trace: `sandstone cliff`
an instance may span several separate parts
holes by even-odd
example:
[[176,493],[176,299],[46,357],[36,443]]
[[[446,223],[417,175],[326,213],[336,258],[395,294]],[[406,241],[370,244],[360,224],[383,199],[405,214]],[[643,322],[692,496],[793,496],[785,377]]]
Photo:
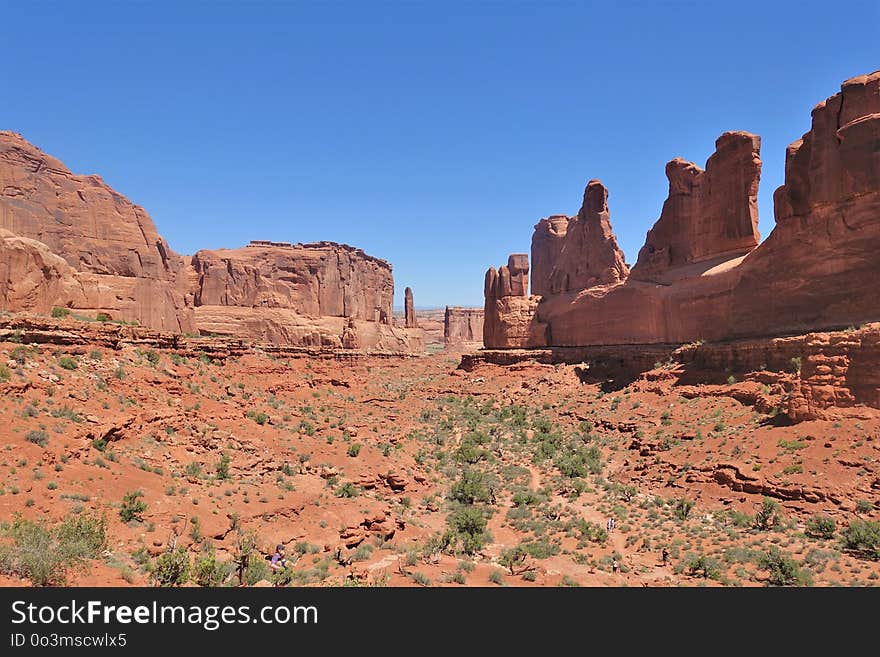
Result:
[[[803,333],[811,330],[840,328],[880,320],[880,298],[872,289],[880,276],[880,149],[880,71],[844,82],[839,93],[814,108],[812,129],[787,150],[785,183],[775,194],[776,227],[758,247],[754,202],[760,172],[759,139],[744,132],[722,134],[704,172],[678,159],[669,164],[670,195],[630,277],[623,278],[621,268],[610,268],[617,276],[595,277],[596,267],[580,268],[581,275],[571,276],[577,264],[594,262],[595,241],[571,239],[574,220],[568,224],[564,243],[553,269],[550,291],[538,298],[505,297],[500,272],[489,271],[486,282],[486,346],[490,348],[673,343]],[[606,197],[597,187],[593,203],[585,202],[579,217],[598,207],[604,234],[611,234]],[[547,270],[545,240],[537,239],[543,272]]]
[[666,165],[666,174],[669,180],[669,195],[664,204],[660,218],[649,232],[631,274],[633,279],[664,282],[664,275],[673,268],[721,257],[743,255],[759,243],[757,197],[761,166],[759,137],[745,132],[726,132],[716,142],[716,150],[707,162],[705,171],[694,164],[677,157]]
[[533,295],[545,295],[551,293],[551,275],[561,253],[569,222],[574,218],[563,215],[554,215],[547,218],[542,219],[535,226],[531,246],[531,289]]
[[107,186],[98,176],[75,176],[64,165],[12,132],[0,132],[0,309],[48,312],[57,305],[91,317],[102,313],[115,320],[138,323],[156,329],[180,333],[197,331],[293,345],[340,347],[345,342],[366,349],[421,351],[420,333],[390,326],[394,286],[391,265],[352,247],[328,242],[298,244],[258,241],[240,249],[203,250],[188,258],[172,252],[147,213]]
[[444,318],[444,341],[446,345],[451,345],[465,343],[482,343],[483,339],[484,309],[480,308],[454,307],[446,306]]
[[[159,329],[184,332],[196,330],[186,302],[185,259],[175,254],[157,232],[149,215],[105,184],[99,176],[79,176],[72,173],[58,160],[44,153],[15,133],[0,131],[0,227],[15,235],[43,243],[47,251],[62,257],[78,275],[79,285],[60,290],[57,298],[30,299],[36,307],[67,306],[85,313],[105,313],[116,319],[141,322]],[[4,297],[0,301],[6,309],[20,310],[32,307],[15,305]],[[16,276],[39,277],[39,270],[15,271]]]

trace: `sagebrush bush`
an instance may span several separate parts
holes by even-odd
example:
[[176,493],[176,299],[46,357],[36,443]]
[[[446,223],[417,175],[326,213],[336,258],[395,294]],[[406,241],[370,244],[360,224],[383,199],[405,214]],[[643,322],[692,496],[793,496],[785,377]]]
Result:
[[46,431],[38,430],[32,430],[27,433],[25,437],[27,441],[35,444],[41,447],[45,447],[48,443],[49,437]]
[[0,572],[26,578],[36,586],[65,585],[69,572],[84,568],[87,560],[99,557],[107,545],[106,520],[103,515],[86,513],[76,516],[70,516],[61,525],[51,528],[44,522],[27,520],[18,515],[9,527],[1,533],[10,540],[0,545]]

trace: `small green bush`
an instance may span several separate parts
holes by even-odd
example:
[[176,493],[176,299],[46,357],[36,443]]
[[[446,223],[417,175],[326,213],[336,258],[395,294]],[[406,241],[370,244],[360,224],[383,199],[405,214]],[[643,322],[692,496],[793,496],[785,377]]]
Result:
[[146,503],[140,498],[144,497],[144,493],[140,491],[129,491],[124,496],[122,505],[119,512],[120,517],[125,523],[134,520],[142,521],[142,514],[146,511],[147,507]]
[[833,537],[836,529],[836,523],[834,519],[829,516],[817,514],[811,517],[806,524],[806,534],[815,538],[830,539]]
[[189,580],[191,567],[189,555],[183,547],[179,547],[169,549],[164,552],[157,558],[153,568],[153,576],[158,586],[165,587],[181,586]]
[[778,586],[812,586],[812,578],[809,573],[803,570],[798,562],[775,546],[773,547],[758,558],[758,567],[769,571],[769,583]]
[[698,576],[709,579],[716,579],[720,577],[721,571],[721,562],[717,559],[713,557],[704,555],[689,555],[685,562],[685,566],[691,575]]
[[352,498],[358,496],[360,491],[352,482],[345,482],[334,491],[335,497],[346,498]]
[[449,497],[454,500],[464,504],[474,504],[478,502],[489,502],[491,498],[490,490],[486,482],[486,476],[481,471],[474,469],[466,468],[462,473],[458,481],[454,483],[450,491]]
[[462,506],[451,513],[448,518],[448,525],[453,534],[462,553],[470,555],[478,551],[490,539],[486,530],[487,520],[481,509],[469,506]]
[[46,431],[38,430],[32,430],[28,431],[25,437],[27,441],[35,444],[41,447],[45,447],[48,443],[49,439],[48,433]]
[[214,550],[210,550],[195,560],[192,570],[193,580],[200,586],[207,587],[218,586],[223,582],[227,574],[226,569],[223,564],[217,561]]
[[59,359],[59,366],[67,370],[76,370],[78,366],[77,361],[73,358],[68,356],[64,356]]
[[224,452],[220,457],[216,464],[216,475],[218,480],[228,480],[230,477],[230,472],[229,470],[231,462],[231,456]]
[[754,527],[761,531],[767,531],[778,526],[781,521],[778,502],[769,498],[764,497],[761,508],[756,514],[754,520]]
[[349,446],[346,454],[350,457],[357,457],[360,451],[362,446],[358,443],[354,443]]
[[674,507],[674,512],[677,518],[684,520],[688,517],[695,504],[694,501],[684,498],[680,498],[676,500]]
[[0,363],[0,382],[5,382],[9,380],[11,375],[11,371],[9,367],[4,363]]
[[70,309],[61,307],[53,307],[51,311],[51,316],[54,318],[62,318],[66,317],[71,313]]
[[880,522],[855,520],[842,532],[841,541],[843,549],[854,554],[859,557],[875,560],[880,559]]

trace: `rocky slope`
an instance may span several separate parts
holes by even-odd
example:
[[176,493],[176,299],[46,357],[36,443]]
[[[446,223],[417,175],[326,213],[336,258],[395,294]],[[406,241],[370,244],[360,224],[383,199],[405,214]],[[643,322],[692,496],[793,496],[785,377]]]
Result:
[[328,242],[298,244],[258,241],[240,249],[203,250],[190,257],[175,254],[159,234],[147,212],[110,188],[97,176],[76,176],[57,160],[14,133],[0,131],[0,309],[48,313],[56,305],[90,317],[102,314],[116,321],[134,322],[163,331],[216,333],[260,341],[337,347],[347,340],[361,348],[421,350],[421,333],[391,326],[391,312],[394,286],[391,265],[352,247]]
[[[767,356],[768,344],[684,350],[628,381],[603,375],[582,364],[541,364],[532,358],[503,367],[480,361],[467,373],[444,353],[418,358],[382,358],[349,350],[310,352],[301,347],[249,345],[227,338],[196,338],[139,327],[19,316],[0,319],[0,518],[57,526],[68,518],[106,518],[107,545],[80,567],[32,571],[33,555],[6,527],[0,527],[0,586],[52,583],[92,586],[152,585],[158,557],[177,544],[194,568],[186,585],[239,584],[234,561],[250,538],[254,545],[243,584],[270,585],[267,560],[278,542],[287,545],[292,586],[358,584],[405,586],[760,586],[765,585],[872,586],[880,576],[880,562],[870,552],[853,550],[852,529],[880,520],[880,410],[857,405],[795,424],[776,406],[797,376]],[[849,334],[815,336],[774,345],[778,356],[803,352],[802,380],[856,391],[873,381],[880,330],[875,326]],[[786,560],[785,580],[765,560],[775,546]],[[141,493],[142,510],[123,518],[128,493]],[[805,349],[819,349],[836,360],[808,364]],[[856,346],[875,355],[862,361],[851,358]],[[651,346],[635,348],[649,361]],[[211,555],[222,567],[209,569]]]

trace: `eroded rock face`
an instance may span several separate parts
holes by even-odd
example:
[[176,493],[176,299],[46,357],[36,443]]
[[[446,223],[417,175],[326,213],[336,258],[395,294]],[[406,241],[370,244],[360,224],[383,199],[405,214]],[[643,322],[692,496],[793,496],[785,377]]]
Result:
[[703,172],[690,163],[675,160],[669,164],[670,195],[631,276],[623,280],[619,266],[605,267],[608,276],[595,276],[595,240],[574,237],[579,219],[595,216],[610,235],[605,189],[590,183],[581,213],[568,224],[564,244],[551,277],[551,291],[544,294],[532,315],[524,312],[521,301],[505,308],[505,272],[490,270],[486,287],[486,347],[508,348],[537,346],[533,336],[542,335],[548,345],[561,346],[637,344],[676,344],[801,333],[859,325],[880,319],[880,298],[875,289],[880,274],[880,134],[880,71],[844,82],[840,92],[814,108],[812,130],[788,148],[785,184],[775,192],[776,228],[757,248],[757,218],[754,206],[760,170],[759,139],[747,133],[724,133],[716,143],[717,150]]
[[539,297],[528,297],[528,256],[524,254],[514,254],[509,257],[507,266],[503,266],[498,270],[491,268],[487,271],[484,285],[485,305],[484,309],[483,340],[485,346],[493,348],[510,348],[518,346],[541,346],[545,344],[544,327],[534,319]]
[[444,319],[444,342],[448,345],[464,343],[483,343],[484,308],[451,307],[446,305]]
[[368,256],[359,249],[327,242],[284,246],[268,246],[258,243],[244,248],[197,252],[192,258],[192,266],[197,277],[193,302],[195,306],[226,306],[250,308],[288,308],[304,315],[315,316],[351,317],[386,324],[390,322],[393,293],[393,279],[390,266],[387,262]]
[[564,242],[569,221],[574,218],[564,215],[553,215],[539,221],[535,226],[531,246],[531,286],[532,294],[539,295],[545,295],[550,293],[551,287],[550,282],[553,269],[559,259]]
[[[617,283],[626,278],[629,270],[622,252],[617,245],[616,238],[612,231],[607,201],[609,192],[599,180],[590,180],[585,190],[582,207],[576,216],[569,221],[559,253],[550,275],[549,293],[553,294],[584,289],[598,285]],[[542,262],[542,275],[546,267]]]
[[692,163],[676,157],[666,165],[666,174],[669,180],[669,194],[659,219],[648,233],[631,276],[637,280],[665,282],[664,275],[671,269],[718,258],[742,256],[759,243],[757,197],[761,166],[759,137],[746,132],[726,132],[717,139],[715,151],[707,162],[705,171]]
[[[163,330],[193,331],[192,316],[186,308],[185,259],[173,252],[157,232],[154,223],[144,209],[135,205],[106,185],[100,176],[76,176],[60,162],[12,132],[0,131],[0,227],[15,235],[40,242],[51,252],[63,258],[74,271],[91,275],[82,287],[82,294],[51,299],[47,296],[29,300],[37,307],[67,305],[85,313],[103,312],[116,319],[146,323]],[[3,298],[4,307],[14,310],[31,308]]]
[[390,265],[355,248],[329,242],[299,244],[259,241],[240,249],[202,250],[191,257],[176,255],[158,233],[148,214],[107,186],[98,176],[75,176],[64,165],[12,132],[0,132],[0,309],[47,312],[57,305],[88,315],[105,314],[114,319],[178,333],[202,331],[270,343],[340,348],[345,343],[368,349],[419,351],[422,343],[420,332],[390,327],[394,284]]

